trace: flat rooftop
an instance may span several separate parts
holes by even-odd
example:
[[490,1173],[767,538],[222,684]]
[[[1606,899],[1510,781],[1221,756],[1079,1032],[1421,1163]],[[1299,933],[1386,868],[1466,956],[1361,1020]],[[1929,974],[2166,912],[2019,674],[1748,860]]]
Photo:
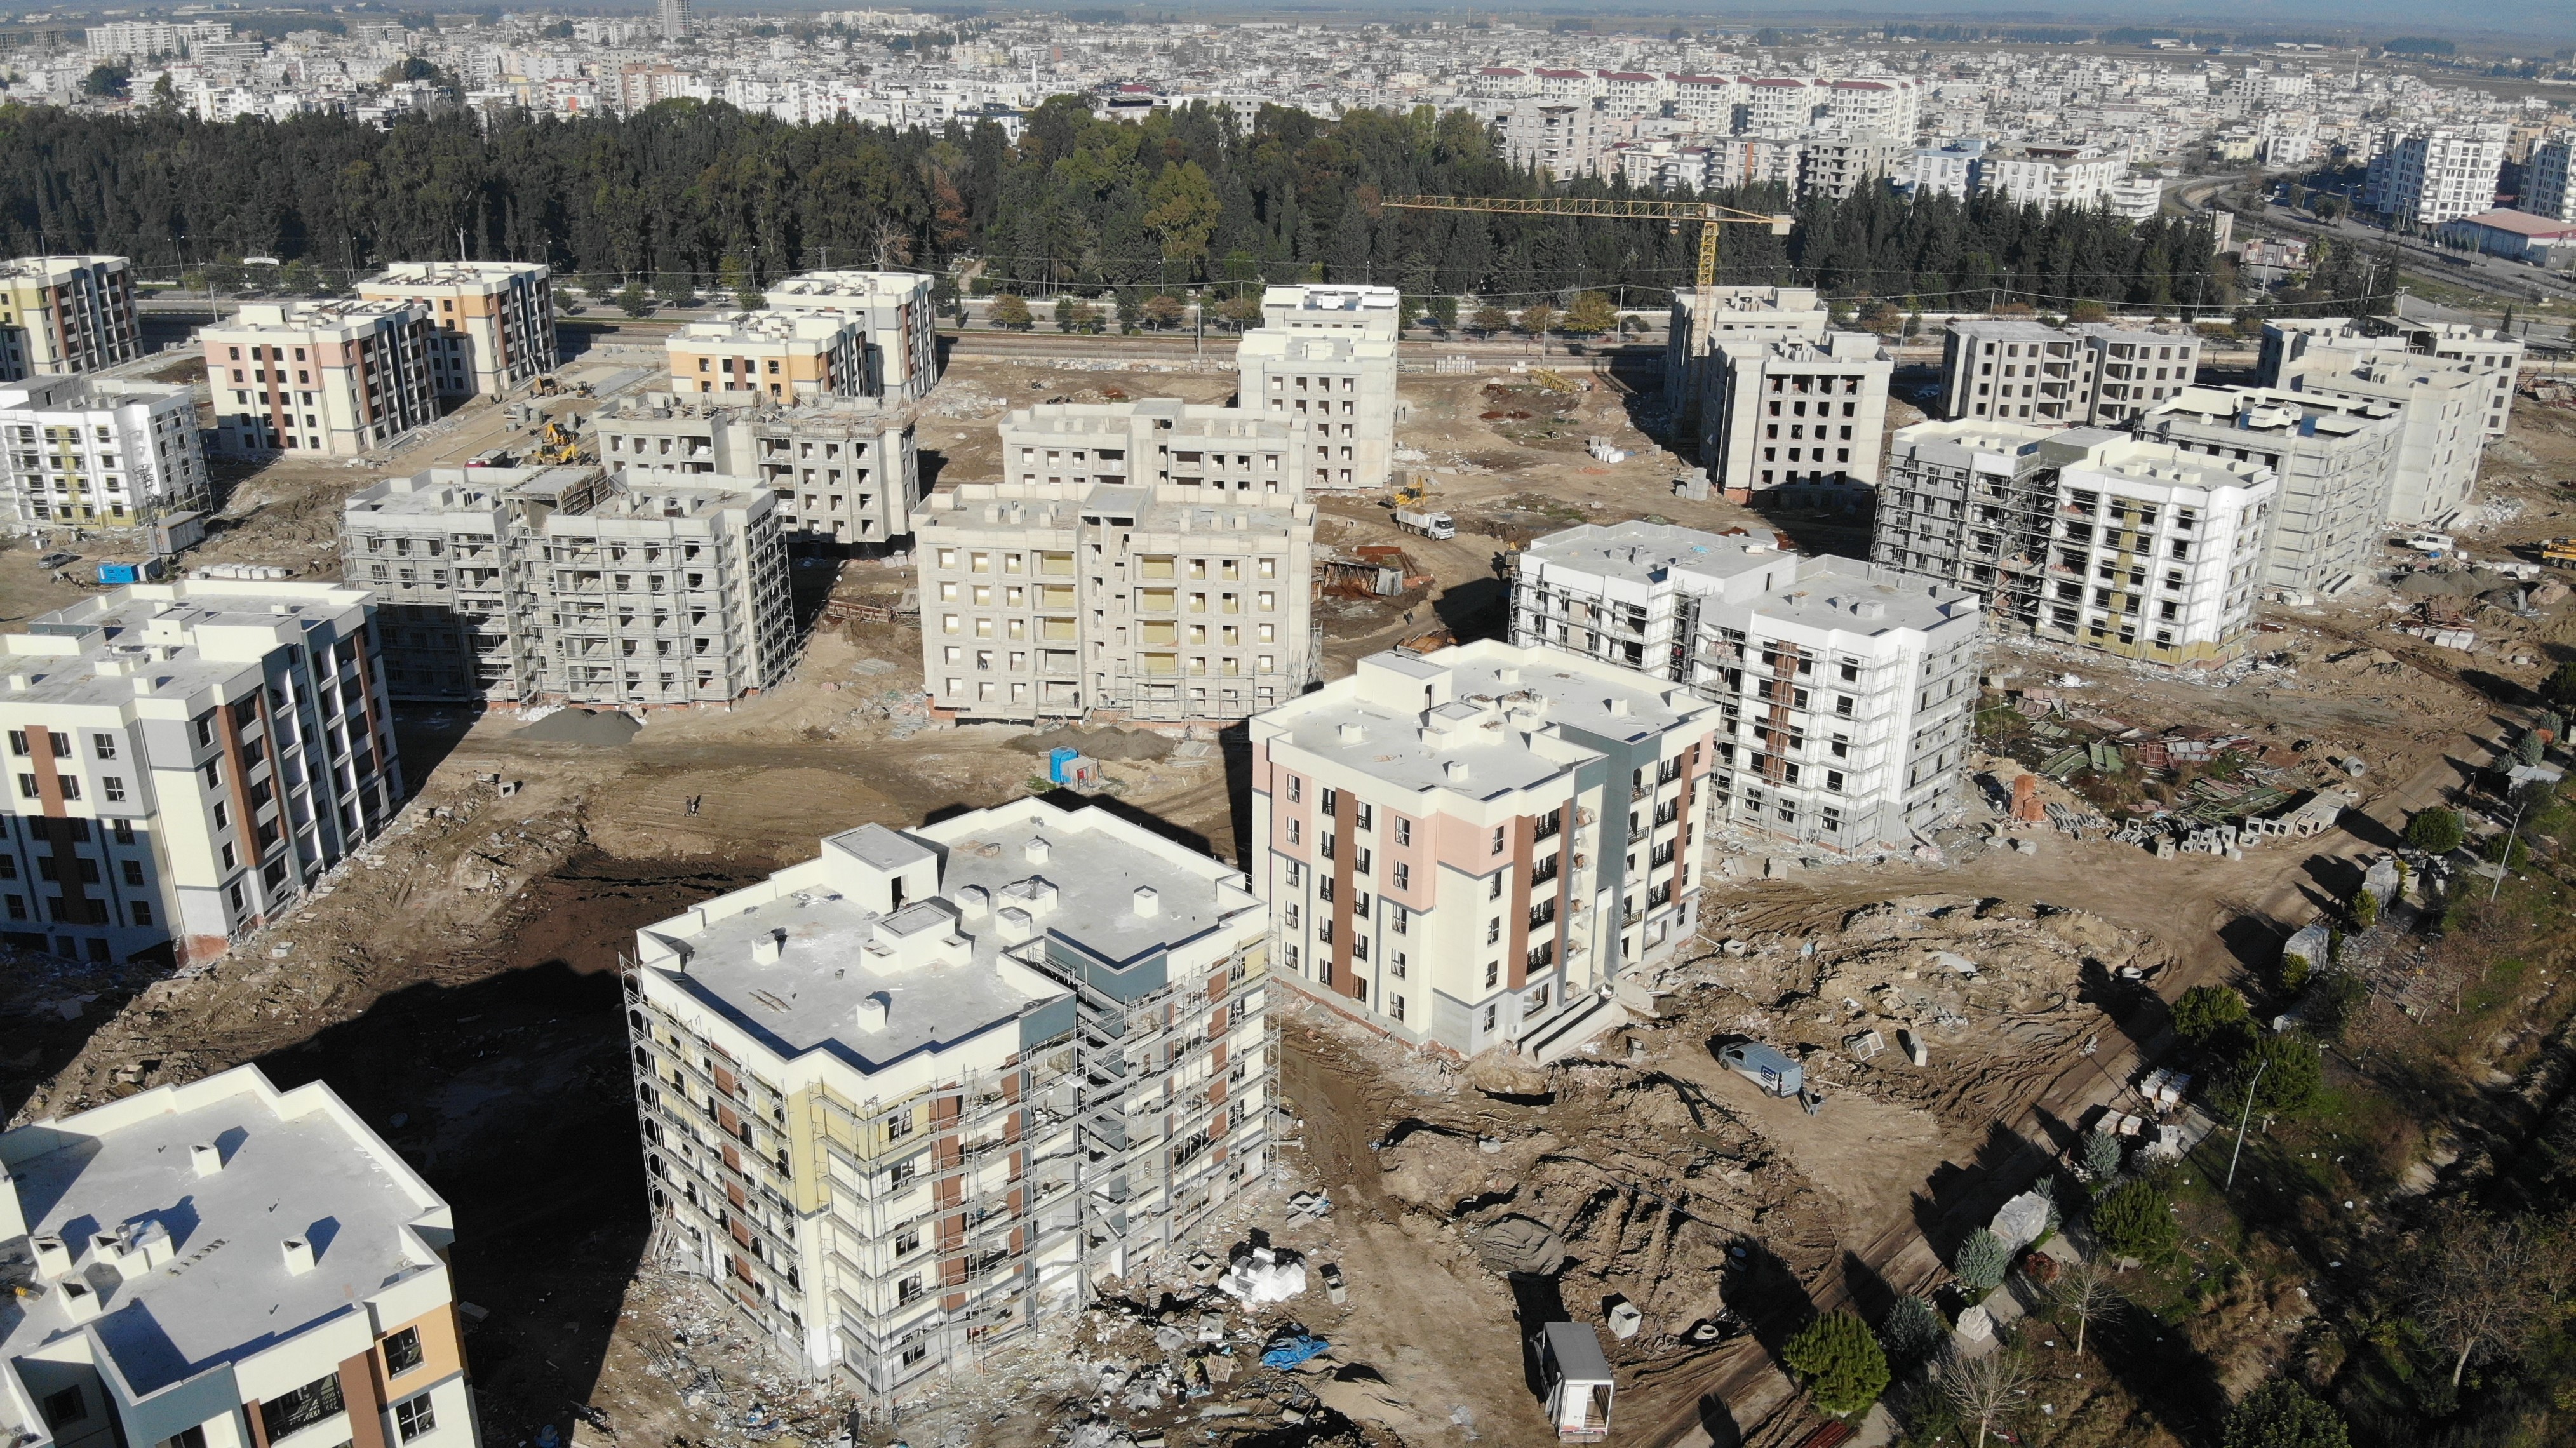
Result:
[[686,324],[669,335],[668,346],[679,347],[692,342],[756,342],[779,343],[794,341],[827,342],[840,336],[854,324],[847,318],[812,312],[785,312],[761,311],[736,313],[723,318]]
[[[1533,541],[1523,556],[1549,569],[1648,586],[1674,581],[1690,592],[1731,594],[1729,607],[1745,608],[1764,618],[1867,636],[1904,628],[1927,630],[1975,606],[1972,595],[1892,572],[1863,561],[1828,555],[1805,555],[1779,547],[1771,534],[1714,534],[1674,525],[1633,520],[1611,525],[1584,525]],[[1725,586],[1754,574],[1773,574],[1777,586],[1748,592]],[[1856,606],[1877,603],[1875,616],[1865,615]]]
[[826,306],[835,301],[856,301],[866,303],[906,301],[927,292],[933,283],[928,275],[849,270],[807,272],[764,288],[764,295],[772,307]]
[[1659,582],[1678,570],[1721,580],[1799,562],[1802,556],[1779,545],[1776,533],[1717,534],[1678,525],[1631,520],[1609,525],[1581,525],[1536,539],[1526,548],[1523,559],[1570,571],[1641,583]]
[[[29,619],[23,631],[0,636],[0,667],[26,685],[8,695],[15,703],[113,707],[128,704],[144,693],[182,697],[233,677],[281,637],[296,638],[310,622],[336,619],[368,597],[363,590],[330,585],[233,584],[237,592],[222,592],[223,583],[191,582],[124,588]],[[210,654],[203,632],[238,629],[248,636],[218,641]]]
[[372,323],[425,304],[400,298],[368,298],[360,297],[297,302],[244,304],[230,317],[208,324],[203,330],[209,334],[327,329]]
[[547,275],[549,270],[544,264],[506,261],[418,261],[391,263],[378,275],[361,280],[359,286],[405,286],[474,287],[507,283],[518,277]]
[[0,260],[0,281],[49,280],[65,276],[75,271],[102,264],[124,264],[127,259],[118,255],[95,254],[91,255],[60,255],[29,257]]
[[[60,1121],[13,1130],[0,1143],[33,1235],[59,1235],[73,1254],[74,1275],[101,1290],[101,1315],[90,1325],[138,1394],[154,1392],[357,1308],[355,1303],[430,1267],[405,1245],[401,1228],[445,1212],[437,1196],[319,1084],[278,1095],[255,1067],[244,1066],[182,1088],[168,1088]],[[15,1358],[72,1328],[59,1287],[1,1317],[0,1356]],[[168,1233],[170,1260],[129,1280],[99,1258],[92,1236],[147,1224]],[[300,1274],[289,1270],[282,1245],[289,1237],[310,1242],[316,1264]],[[190,1149],[203,1143],[222,1150],[222,1169],[200,1176]],[[12,1283],[31,1267],[22,1239]],[[132,1118],[84,1130],[96,1118]]]

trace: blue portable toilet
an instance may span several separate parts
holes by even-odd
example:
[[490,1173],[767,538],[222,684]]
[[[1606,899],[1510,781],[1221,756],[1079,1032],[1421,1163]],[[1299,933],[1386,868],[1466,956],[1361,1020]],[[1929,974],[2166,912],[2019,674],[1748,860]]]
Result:
[[1048,779],[1052,784],[1065,785],[1073,782],[1071,776],[1074,763],[1080,756],[1078,749],[1068,746],[1058,746],[1049,750]]

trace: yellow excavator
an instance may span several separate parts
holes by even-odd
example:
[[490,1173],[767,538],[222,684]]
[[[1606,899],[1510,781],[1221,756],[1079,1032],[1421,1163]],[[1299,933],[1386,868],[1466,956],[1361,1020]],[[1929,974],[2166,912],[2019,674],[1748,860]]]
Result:
[[1427,501],[1432,491],[1428,478],[1421,474],[1405,476],[1392,492],[1392,503],[1398,509],[1409,509],[1417,507]]
[[573,430],[560,419],[548,419],[543,426],[534,452],[538,462],[548,465],[560,465],[577,463],[583,460],[582,444]]

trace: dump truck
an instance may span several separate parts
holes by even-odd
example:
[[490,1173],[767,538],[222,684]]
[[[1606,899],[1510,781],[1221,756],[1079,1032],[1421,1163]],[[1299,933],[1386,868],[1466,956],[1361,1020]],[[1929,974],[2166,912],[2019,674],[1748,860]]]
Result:
[[2542,562],[2547,566],[2563,568],[2576,566],[2576,537],[2559,537],[2548,540],[2543,547]]
[[1432,539],[1452,539],[1458,534],[1451,516],[1444,511],[1428,511],[1400,508],[1393,512],[1393,521],[1399,529]]

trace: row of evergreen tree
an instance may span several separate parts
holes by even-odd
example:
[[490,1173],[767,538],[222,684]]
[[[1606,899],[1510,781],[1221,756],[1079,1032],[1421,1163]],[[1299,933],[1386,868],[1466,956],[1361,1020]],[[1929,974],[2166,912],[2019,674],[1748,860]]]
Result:
[[[1319,278],[1398,285],[1410,293],[1539,298],[1606,286],[1641,304],[1695,274],[1695,229],[1652,222],[1444,213],[1382,207],[1381,198],[1411,193],[1515,197],[1548,194],[1538,175],[1498,159],[1491,131],[1463,113],[1357,111],[1337,121],[1268,106],[1248,128],[1219,108],[1191,104],[1133,125],[1094,118],[1080,99],[1060,96],[1032,112],[1017,144],[995,123],[895,130],[843,121],[799,126],[713,104],[666,102],[631,116],[426,115],[383,128],[336,116],[207,124],[157,106],[118,116],[0,105],[0,243],[13,253],[95,251],[130,255],[147,269],[177,273],[227,258],[271,256],[334,271],[439,255],[542,260],[570,274],[715,279],[734,268],[760,279],[825,265],[943,266],[972,256],[1003,287],[1049,289]],[[1705,197],[1759,212],[1793,209],[1799,225],[1785,240],[1752,226],[1727,229],[1722,281],[1808,284],[1842,296],[1910,297],[1936,311],[2017,299],[2054,311],[2080,300],[2147,309],[2219,308],[2227,301],[2207,225],[2174,217],[2132,225],[2100,211],[2013,205],[1992,197],[1905,199],[1883,189],[1796,204],[1771,186]],[[1631,195],[1623,183],[1585,182],[1576,194]]]

